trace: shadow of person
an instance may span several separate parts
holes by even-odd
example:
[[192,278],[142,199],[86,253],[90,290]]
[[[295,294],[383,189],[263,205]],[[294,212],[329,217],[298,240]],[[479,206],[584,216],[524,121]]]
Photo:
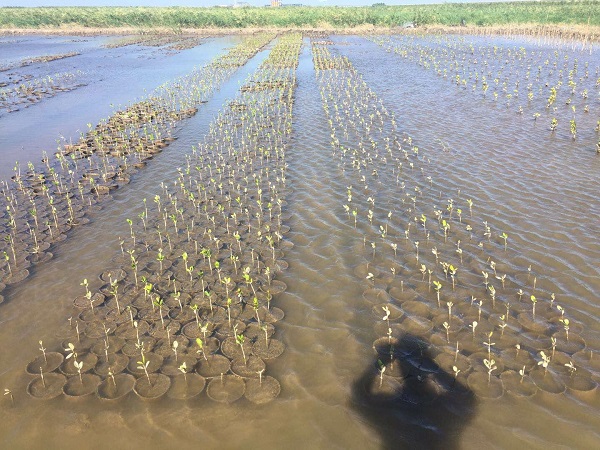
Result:
[[382,338],[375,342],[374,347],[378,355],[352,387],[352,408],[360,417],[380,433],[383,449],[458,449],[461,432],[473,416],[476,408],[476,399],[473,393],[459,377],[442,369],[434,360],[435,351],[424,341],[407,333],[401,338]]

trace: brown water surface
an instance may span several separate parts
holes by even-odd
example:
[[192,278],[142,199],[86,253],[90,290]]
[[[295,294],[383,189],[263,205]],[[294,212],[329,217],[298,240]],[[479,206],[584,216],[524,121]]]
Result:
[[[309,43],[306,39],[297,73],[292,139],[286,154],[289,192],[286,196],[290,247],[284,254],[290,268],[277,277],[288,285],[285,292],[276,296],[273,304],[285,311],[285,318],[278,323],[276,338],[284,342],[287,350],[269,366],[269,372],[281,382],[281,394],[274,402],[258,407],[243,399],[229,406],[211,402],[205,394],[186,402],[163,399],[148,403],[132,395],[114,404],[93,398],[77,401],[63,397],[47,402],[31,400],[24,391],[31,378],[24,369],[37,354],[38,339],[49,349],[59,350],[61,341],[54,333],[70,314],[73,299],[82,292],[81,280],[88,277],[92,290],[102,284],[97,278],[120,252],[117,237],[129,233],[125,218],[134,217],[144,208],[140,200],[160,192],[159,182],[171,183],[190,148],[206,134],[211,117],[234,92],[240,80],[256,68],[264,53],[257,56],[176,133],[179,138],[134,178],[130,184],[119,188],[87,225],[71,232],[69,239],[52,250],[56,258],[36,267],[31,277],[3,292],[6,300],[0,307],[0,388],[10,388],[14,396],[14,407],[7,396],[0,399],[0,446],[6,448],[120,448],[126,441],[131,448],[334,448],[345,449],[386,448],[597,448],[600,442],[600,403],[597,390],[587,397],[539,392],[529,399],[505,394],[497,400],[479,398],[469,393],[461,397],[441,396],[436,403],[397,401],[380,405],[365,401],[365,387],[376,375],[376,356],[371,343],[380,336],[373,327],[380,320],[362,294],[370,284],[357,272],[369,260],[361,239],[343,209],[349,182],[360,188],[352,171],[342,171],[332,152],[330,130],[323,108]],[[399,130],[410,134],[422,150],[421,161],[433,180],[429,198],[440,197],[442,207],[448,198],[472,198],[478,215],[509,235],[510,257],[506,257],[504,272],[519,274],[531,264],[543,293],[556,292],[557,301],[582,328],[589,347],[600,351],[600,327],[597,294],[600,290],[598,233],[600,224],[599,181],[600,159],[588,151],[594,136],[575,140],[550,137],[523,117],[456,90],[450,83],[362,38],[337,39],[331,52],[347,55],[370,88],[396,116]],[[401,194],[393,182],[376,187],[378,215],[396,206]],[[425,362],[432,365],[435,353],[424,353]],[[399,255],[411,252],[400,240]],[[404,390],[406,399],[418,391]],[[598,55],[591,55],[591,62],[598,64]],[[363,216],[359,230],[368,226]],[[451,149],[444,153],[440,140]],[[410,335],[399,346],[410,344]]]

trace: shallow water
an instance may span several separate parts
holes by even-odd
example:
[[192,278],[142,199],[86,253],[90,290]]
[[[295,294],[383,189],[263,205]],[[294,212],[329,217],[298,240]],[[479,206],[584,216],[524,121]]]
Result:
[[[0,411],[0,435],[6,448],[78,448],[84,438],[86,448],[105,448],[127,439],[135,448],[196,447],[199,441],[206,447],[319,448],[482,448],[598,447],[599,407],[598,391],[583,401],[570,394],[537,393],[532,399],[518,399],[506,394],[498,400],[441,398],[435,406],[395,403],[382,406],[362,403],[363,376],[372,379],[376,357],[371,347],[378,335],[372,326],[379,320],[362,296],[368,285],[355,269],[368,261],[361,238],[342,209],[351,171],[342,172],[332,153],[330,131],[322,104],[308,40],[297,71],[292,140],[286,154],[290,193],[286,196],[290,233],[285,237],[295,245],[284,253],[290,268],[278,277],[289,287],[273,301],[287,316],[278,324],[276,337],[286,342],[286,352],[268,367],[283,387],[279,399],[259,408],[243,400],[228,406],[214,404],[205,396],[185,404],[163,400],[150,404],[130,395],[126,403],[106,404],[94,399],[74,402],[65,398],[40,403],[26,397],[25,387],[31,378],[24,373],[24,366],[37,355],[37,341],[54,350],[61,346],[53,331],[70,315],[72,299],[81,293],[80,279],[89,278],[92,289],[101,286],[97,277],[120,252],[117,237],[129,233],[125,219],[142,211],[141,199],[160,191],[159,183],[173,181],[186,153],[207,133],[209,122],[247,74],[252,72],[267,53],[260,53],[176,131],[179,139],[114,194],[88,225],[70,232],[70,238],[51,250],[56,258],[35,268],[31,278],[3,292],[7,300],[0,306],[2,358],[0,362],[0,388],[10,387],[15,397],[15,407],[3,396]],[[510,255],[504,262],[506,273],[520,273],[531,263],[542,293],[554,292],[572,319],[582,324],[588,344],[599,351],[600,331],[596,293],[600,290],[598,233],[600,206],[597,200],[599,160],[588,149],[593,138],[551,139],[523,117],[457,90],[451,83],[405,61],[362,38],[338,39],[332,51],[347,55],[372,90],[396,116],[399,130],[410,134],[428,161],[424,166],[433,179],[431,197],[442,191],[441,206],[450,198],[472,198],[477,216],[486,217],[496,232],[508,232]],[[38,126],[47,136],[16,132],[19,126],[4,127],[5,120],[31,120],[47,101],[70,108],[69,96],[80,95],[81,90],[69,92],[0,119],[6,157],[11,165],[21,145],[17,137],[26,134],[31,150],[24,162],[53,147],[52,126],[72,135],[79,125],[108,113],[108,103],[132,101],[141,91],[115,90],[117,84],[90,91],[88,99],[107,89],[107,97],[87,119],[65,111],[71,122],[49,120]],[[377,187],[377,214],[385,214],[401,197],[394,183]],[[185,73],[204,60],[196,52],[169,68],[163,80]],[[143,86],[151,89],[162,82],[148,77]],[[439,139],[451,150],[443,152]],[[215,54],[225,45],[216,42]],[[46,53],[61,53],[51,47]]]
[[[190,72],[193,68],[202,66],[240,40],[236,38],[209,38],[195,48],[179,52],[165,52],[153,47],[130,46],[111,49],[101,46],[110,40],[103,38],[85,38],[92,40],[75,47],[64,39],[59,39],[60,45],[49,46],[47,42],[35,38],[25,51],[26,56],[50,55],[79,51],[80,55],[43,64],[33,65],[0,73],[0,82],[13,73],[28,75],[38,78],[59,73],[84,72],[77,80],[86,85],[69,92],[63,92],[15,112],[9,113],[0,110],[0,114],[5,132],[0,133],[0,144],[4,150],[0,154],[0,176],[4,179],[11,175],[15,161],[39,163],[43,151],[50,153],[58,147],[58,143],[76,142],[81,134],[88,130],[87,124],[95,124],[115,111],[148,95],[159,85]],[[17,53],[23,42],[13,46],[6,44],[0,47],[0,55]]]

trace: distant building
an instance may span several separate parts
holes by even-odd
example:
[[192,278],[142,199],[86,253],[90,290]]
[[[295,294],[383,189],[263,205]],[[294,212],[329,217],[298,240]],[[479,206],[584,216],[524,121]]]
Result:
[[271,0],[271,7],[280,7],[282,6],[281,1],[282,0]]
[[236,1],[233,6],[233,8],[242,8],[251,7],[251,5],[247,2],[238,2]]

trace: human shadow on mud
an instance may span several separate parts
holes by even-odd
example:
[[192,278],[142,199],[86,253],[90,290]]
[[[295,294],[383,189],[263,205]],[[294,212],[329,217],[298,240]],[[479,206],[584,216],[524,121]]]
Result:
[[352,409],[360,415],[360,419],[366,422],[380,433],[384,449],[452,449],[459,448],[460,436],[463,430],[475,413],[476,407],[476,397],[466,385],[465,378],[443,370],[434,360],[435,351],[425,341],[407,333],[401,339],[393,338],[381,338],[373,344],[377,354],[362,375],[352,386]]

